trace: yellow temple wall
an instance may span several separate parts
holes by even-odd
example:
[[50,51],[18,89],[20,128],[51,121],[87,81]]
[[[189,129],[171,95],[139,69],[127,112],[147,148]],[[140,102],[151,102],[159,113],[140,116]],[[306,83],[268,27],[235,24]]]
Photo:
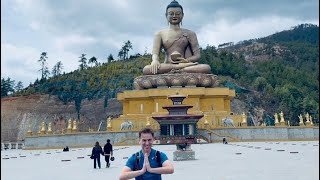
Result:
[[[222,119],[228,117],[232,118],[234,121],[235,127],[240,126],[241,119],[240,115],[231,114],[231,100],[235,95],[235,91],[228,88],[206,88],[199,87],[195,88],[163,88],[143,90],[133,90],[125,91],[117,95],[118,100],[123,103],[123,115],[111,121],[111,128],[108,130],[117,131],[121,129],[121,124],[127,120],[133,123],[132,129],[123,131],[133,131],[138,130],[144,127],[149,123],[152,128],[159,129],[158,123],[150,117],[156,114],[168,114],[168,111],[162,108],[163,106],[172,105],[172,101],[167,96],[179,94],[188,96],[184,100],[182,104],[194,106],[188,110],[188,114],[205,114],[207,118],[202,118],[197,124],[199,128],[207,128],[222,127]],[[149,122],[146,121],[149,116]]]

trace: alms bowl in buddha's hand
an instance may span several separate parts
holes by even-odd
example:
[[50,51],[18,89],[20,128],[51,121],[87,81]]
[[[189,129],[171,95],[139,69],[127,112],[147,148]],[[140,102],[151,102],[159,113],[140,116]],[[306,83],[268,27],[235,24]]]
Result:
[[173,63],[179,63],[178,57],[179,59],[181,56],[181,54],[179,52],[175,51],[170,55],[172,62]]

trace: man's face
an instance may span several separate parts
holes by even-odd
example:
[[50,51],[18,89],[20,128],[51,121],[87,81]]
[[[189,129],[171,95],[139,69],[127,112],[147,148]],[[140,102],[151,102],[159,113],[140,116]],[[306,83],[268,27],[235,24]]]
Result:
[[150,152],[151,150],[151,149],[154,139],[152,135],[153,134],[147,133],[142,133],[140,138],[140,142],[139,142],[141,145],[143,151],[146,152]]
[[178,7],[179,8],[168,8],[167,13],[167,19],[170,23],[171,24],[179,24],[182,20],[183,16],[182,9]]

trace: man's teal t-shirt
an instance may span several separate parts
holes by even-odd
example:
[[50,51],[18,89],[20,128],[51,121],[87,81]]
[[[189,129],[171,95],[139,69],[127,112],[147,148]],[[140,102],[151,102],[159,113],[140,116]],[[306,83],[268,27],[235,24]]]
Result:
[[[148,159],[149,159],[149,161],[151,168],[155,168],[159,167],[159,163],[157,161],[156,154],[156,150],[152,149],[151,148],[151,152]],[[142,179],[145,180],[161,180],[161,174],[157,174],[146,172],[142,175]],[[136,171],[136,162],[137,158],[136,153],[129,158],[126,164],[126,166],[130,168],[132,171]],[[139,163],[138,168],[139,166],[139,170],[142,169],[144,160],[144,155],[142,152],[142,150],[140,150],[140,154]],[[162,165],[164,161],[168,160],[168,158],[165,153],[160,152],[160,161]],[[137,180],[139,180],[141,179],[139,175],[138,177],[134,178]]]

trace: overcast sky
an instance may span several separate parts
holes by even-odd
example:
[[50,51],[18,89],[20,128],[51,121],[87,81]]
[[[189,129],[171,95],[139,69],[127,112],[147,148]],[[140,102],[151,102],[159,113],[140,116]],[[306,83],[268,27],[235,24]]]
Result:
[[[64,67],[62,71],[69,72],[78,68],[79,64],[78,60],[82,53],[87,54],[87,59],[93,56],[97,57],[98,62],[104,63],[110,53],[117,59],[118,53],[125,41],[130,40],[133,45],[133,50],[129,51],[129,55],[138,53],[142,54],[146,51],[150,53],[154,33],[168,26],[165,16],[165,8],[172,1],[168,0],[67,0],[61,1],[51,0],[1,0],[1,78],[9,77],[17,82],[22,81],[25,86],[41,77],[39,60],[41,52],[47,52],[49,71],[60,60]],[[319,25],[319,0],[178,0],[184,9],[183,28],[193,30],[197,35],[201,47],[205,47],[207,44],[216,46],[226,42],[234,42],[267,36],[280,31],[285,30],[302,23],[310,23]]]

